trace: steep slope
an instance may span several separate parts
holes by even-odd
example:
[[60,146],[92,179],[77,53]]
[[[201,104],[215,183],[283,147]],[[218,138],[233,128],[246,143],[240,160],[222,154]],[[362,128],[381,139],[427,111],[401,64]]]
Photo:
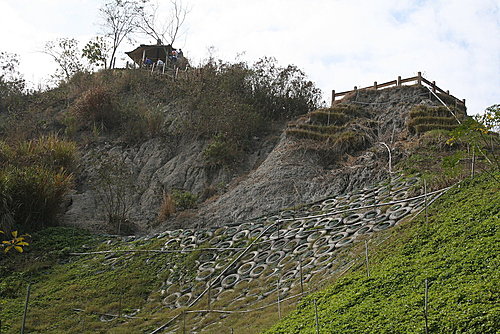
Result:
[[428,280],[428,294],[427,319],[429,333],[496,333],[500,327],[500,310],[497,304],[500,297],[499,252],[500,233],[498,223],[500,219],[500,195],[498,183],[487,174],[478,179],[468,180],[445,195],[438,204],[429,209],[428,223],[422,214],[418,220],[404,224],[392,231],[390,238],[383,245],[370,248],[369,278],[362,262],[352,274],[347,275],[328,288],[305,298],[293,313],[266,333],[310,333],[323,332],[362,333],[424,333],[426,320],[424,312],[425,280]]
[[[174,216],[165,222],[165,226],[220,226],[239,220],[254,218],[293,206],[361,188],[388,176],[388,160],[387,151],[382,142],[391,147],[393,164],[407,154],[405,146],[413,136],[407,124],[410,118],[410,112],[415,105],[438,106],[439,102],[431,98],[428,91],[420,86],[405,86],[376,91],[361,91],[340,101],[331,108],[306,115],[290,123],[285,131],[276,133],[264,138],[254,138],[253,150],[240,161],[239,168],[231,169],[206,165],[204,153],[209,142],[187,137],[172,139],[158,138],[147,141],[140,146],[122,147],[114,145],[100,146],[88,151],[87,157],[115,153],[130,171],[136,190],[130,212],[130,220],[143,230],[156,223],[165,191],[178,188],[197,195],[201,200],[196,208]],[[72,195],[72,203],[65,217],[66,222],[102,226],[102,212],[95,201],[96,195],[85,183],[89,180],[83,179],[78,192]],[[176,124],[179,113],[167,113],[166,124]],[[297,128],[309,135],[315,131],[322,131],[313,138],[297,136]],[[344,119],[342,124],[334,124],[334,116]],[[88,163],[86,175],[91,173]],[[318,117],[322,112],[326,117]],[[318,125],[315,119],[323,123]]]

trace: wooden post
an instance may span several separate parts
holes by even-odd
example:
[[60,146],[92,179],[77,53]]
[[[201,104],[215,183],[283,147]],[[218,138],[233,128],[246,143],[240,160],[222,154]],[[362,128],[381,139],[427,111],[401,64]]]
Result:
[[435,93],[436,93],[436,85],[435,81],[432,81],[432,92]]
[[449,93],[449,90],[447,90],[446,93],[447,95],[451,95]]
[[208,301],[208,310],[211,311],[211,285],[209,280],[209,285],[207,293]]
[[30,295],[31,283],[29,283],[27,287],[27,291],[26,295],[24,311],[22,321],[21,334],[24,334],[25,332],[25,325],[27,314],[29,301]]
[[277,286],[277,298],[278,312],[279,320],[281,320],[281,312],[280,295],[280,277],[278,277]]
[[300,278],[301,293],[303,294],[304,291],[303,286],[303,274],[302,263],[302,259],[300,259],[299,262]]
[[401,86],[401,76],[398,76],[397,79],[397,86]]
[[424,303],[424,308],[425,326],[425,333],[428,334],[429,330],[428,329],[428,279],[425,279],[425,284]]
[[378,89],[376,80],[374,83],[374,89],[377,90]]
[[332,90],[332,104],[331,102],[332,106],[334,102],[336,97],[335,94],[335,90]]
[[426,179],[424,179],[424,195],[425,211],[425,219],[426,223],[428,222],[428,218],[427,201],[427,186]]
[[367,242],[365,239],[365,259],[366,263],[367,277],[371,276],[370,275],[369,268],[368,253],[368,249]]
[[317,305],[317,301],[316,299],[314,300],[315,314],[316,331],[317,334],[319,334],[319,325],[318,312]]
[[420,85],[422,84],[422,77],[421,72],[417,72],[417,84]]
[[184,309],[183,314],[183,334],[186,334],[186,312]]
[[465,107],[466,101],[466,99],[463,99],[462,101]]
[[471,170],[471,177],[474,177],[475,170],[474,170],[475,154],[475,147],[474,145],[472,149],[472,153]]
[[122,302],[122,300],[123,294],[120,294],[119,303],[118,318],[121,318]]

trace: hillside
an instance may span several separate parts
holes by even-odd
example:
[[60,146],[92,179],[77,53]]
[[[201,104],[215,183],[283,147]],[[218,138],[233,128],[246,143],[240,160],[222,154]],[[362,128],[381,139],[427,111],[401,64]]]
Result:
[[[96,237],[74,229],[56,228],[33,235],[33,246],[25,255],[2,260],[2,296],[0,312],[4,332],[18,332],[22,313],[26,280],[31,281],[31,298],[27,324],[30,332],[61,333],[71,331],[81,333],[150,333],[162,327],[169,332],[214,333],[232,327],[236,333],[257,333],[272,326],[279,316],[291,312],[303,289],[306,296],[289,316],[270,329],[270,333],[315,333],[313,300],[317,300],[320,330],[330,332],[340,330],[348,332],[403,333],[423,332],[423,280],[429,279],[429,326],[433,332],[494,333],[500,320],[495,302],[498,298],[498,223],[500,202],[498,184],[486,174],[473,180],[468,180],[453,188],[429,207],[427,223],[421,202],[415,201],[403,212],[421,211],[417,220],[403,220],[394,228],[385,230],[395,224],[378,211],[367,210],[361,222],[356,214],[344,216],[345,222],[339,226],[335,218],[285,220],[281,233],[272,228],[272,216],[262,220],[264,225],[256,221],[233,227],[203,230],[176,230],[141,238]],[[353,198],[351,206],[359,213],[359,194],[322,202],[329,208],[342,208],[345,198]],[[256,235],[262,242],[252,245],[236,267],[230,263],[238,253],[237,247],[251,245]],[[368,240],[370,277],[366,277],[363,243],[351,243],[355,240]],[[206,282],[224,270],[227,274],[207,293]],[[400,208],[381,205],[381,209],[396,217],[404,217]],[[319,205],[305,206],[303,212],[313,217]],[[331,286],[319,292],[310,293],[332,282]],[[317,227],[306,228],[308,221],[317,223]],[[214,252],[211,247],[227,248],[222,252]],[[290,217],[290,211],[282,213],[282,217]]]
[[[486,119],[484,125],[467,116],[464,104],[444,92],[435,94],[421,84],[352,91],[328,107],[319,105],[317,88],[295,67],[279,68],[268,58],[253,66],[212,62],[174,78],[137,70],[116,70],[77,75],[53,90],[29,94],[6,108],[0,104],[0,225],[5,240],[14,229],[31,233],[19,254],[13,250],[0,258],[0,330],[19,332],[27,283],[31,292],[26,323],[29,332],[52,333],[151,333],[168,332],[217,333],[231,328],[237,333],[282,332],[289,333],[344,330],[353,332],[421,332],[418,303],[423,278],[431,284],[428,321],[433,331],[473,333],[479,329],[489,331],[499,322],[492,302],[498,297],[493,269],[497,259],[498,181],[498,137]],[[317,298],[318,321],[310,322],[312,299]],[[466,314],[458,313],[455,302],[466,305]],[[365,262],[368,255],[370,277],[366,277]],[[463,297],[466,290],[473,298]]]
[[[500,195],[498,183],[486,175],[477,179],[465,181],[445,195],[430,210],[427,223],[424,215],[393,230],[385,242],[370,249],[369,278],[362,263],[351,273],[320,292],[309,295],[300,302],[295,311],[265,333],[317,333],[317,327],[320,333],[423,333],[425,329],[424,302],[426,279],[428,283],[428,330],[432,333],[497,333],[500,326],[500,309],[497,304],[500,297],[499,248]],[[318,322],[316,327],[315,303],[317,308]]]

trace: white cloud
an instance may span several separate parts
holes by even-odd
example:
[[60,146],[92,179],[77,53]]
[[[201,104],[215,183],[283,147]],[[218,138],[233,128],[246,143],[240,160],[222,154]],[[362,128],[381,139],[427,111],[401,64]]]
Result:
[[[399,75],[406,77],[420,71],[459,98],[466,98],[470,113],[478,113],[491,104],[499,102],[500,74],[500,17],[498,0],[321,0],[191,0],[187,23],[188,33],[175,44],[196,62],[207,57],[207,48],[214,45],[220,58],[231,60],[244,51],[243,58],[252,61],[264,56],[275,56],[282,65],[293,63],[301,68],[325,91],[325,96],[329,101],[331,89],[342,90],[351,89],[354,85],[363,86],[395,79]],[[0,36],[1,49],[21,54],[28,80],[33,72],[37,78],[50,72],[52,64],[34,52],[47,40],[59,37],[77,37],[83,42],[98,31],[98,9],[104,1],[92,0],[79,1],[45,0],[36,1],[8,0],[0,2],[0,28],[5,33]]]

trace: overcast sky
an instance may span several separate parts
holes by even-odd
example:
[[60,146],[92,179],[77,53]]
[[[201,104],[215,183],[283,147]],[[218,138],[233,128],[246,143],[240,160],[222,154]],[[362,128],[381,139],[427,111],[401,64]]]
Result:
[[[198,63],[208,56],[208,48],[213,47],[215,56],[228,61],[238,59],[252,62],[263,56],[274,56],[281,65],[294,64],[303,70],[324,91],[325,99],[329,103],[332,89],[341,91],[396,79],[398,75],[410,77],[420,70],[427,79],[436,81],[439,86],[461,99],[466,98],[469,114],[480,113],[487,107],[500,101],[500,0],[268,0],[185,0],[191,9],[184,26],[187,31],[173,46],[181,48],[192,63]],[[56,67],[47,56],[39,52],[46,41],[60,37],[76,38],[83,43],[101,32],[99,10],[104,0],[0,0],[0,50],[19,54],[25,79],[36,84],[45,81]],[[130,51],[134,46],[124,45],[119,52]],[[137,43],[153,43],[151,39],[145,38]],[[123,64],[125,57],[121,55],[116,64]]]

